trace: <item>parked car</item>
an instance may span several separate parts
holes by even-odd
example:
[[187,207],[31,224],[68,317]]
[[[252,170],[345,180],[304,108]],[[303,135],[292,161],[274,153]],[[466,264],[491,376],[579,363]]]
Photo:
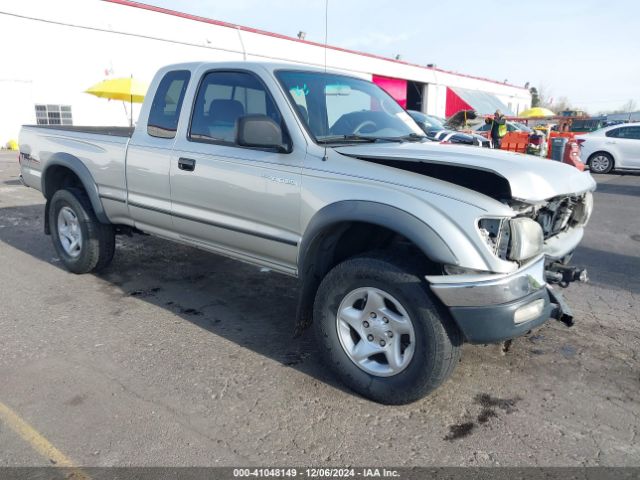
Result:
[[602,127],[606,127],[624,124],[629,122],[622,120],[610,120],[612,121],[605,120],[603,123]]
[[519,129],[519,131],[523,131],[529,133],[529,134],[534,133],[534,130],[532,128],[525,124],[518,122],[513,121],[511,122],[513,126]]
[[449,129],[436,117],[430,116],[418,111],[408,110],[409,115],[420,127],[425,133],[427,137],[435,141],[461,144],[479,146],[489,148],[491,147],[491,141],[481,135],[459,132]]
[[391,404],[411,402],[431,392],[449,377],[459,360],[463,342],[485,344],[518,337],[552,318],[572,323],[560,294],[547,283],[584,279],[585,271],[567,266],[592,212],[593,177],[561,163],[532,158],[525,163],[514,153],[429,142],[413,119],[383,90],[367,80],[299,65],[244,62],[213,63],[184,63],[161,68],[151,83],[135,129],[55,126],[23,126],[19,141],[21,175],[26,185],[41,190],[46,199],[43,224],[64,267],[77,274],[105,269],[115,253],[115,234],[145,232],[300,278],[296,332],[312,325],[326,360],[346,385],[370,399]]
[[599,130],[579,136],[577,140],[581,147],[581,158],[586,159],[586,163],[594,173],[608,173],[615,169],[640,169],[640,123],[628,123],[603,128]]
[[[527,126],[523,124],[511,121],[507,121],[506,124],[508,133],[509,132],[525,131],[529,133],[533,133],[533,130]],[[482,122],[482,123],[475,125],[472,129],[477,132],[481,132],[485,135],[489,135],[491,128],[491,123]]]

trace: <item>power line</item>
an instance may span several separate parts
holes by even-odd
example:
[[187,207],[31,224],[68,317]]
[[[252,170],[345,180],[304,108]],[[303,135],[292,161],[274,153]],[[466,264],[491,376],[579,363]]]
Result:
[[[169,43],[196,47],[211,50],[215,50],[246,55],[246,52],[214,46],[204,45],[195,43],[169,39],[142,34],[119,31],[103,28],[93,27],[46,19],[17,14],[0,10],[0,15],[4,15],[27,20],[35,21],[43,23],[86,30],[127,36],[141,38]],[[271,60],[290,62],[291,58],[273,56],[256,53],[252,53],[253,56]],[[340,67],[341,70],[362,74],[367,74],[368,72],[351,68]],[[323,63],[319,63],[306,61],[301,63],[314,66],[322,67]]]

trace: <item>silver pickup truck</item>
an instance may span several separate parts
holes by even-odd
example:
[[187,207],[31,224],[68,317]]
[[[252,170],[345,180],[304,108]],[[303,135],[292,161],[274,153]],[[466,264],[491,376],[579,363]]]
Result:
[[590,174],[560,163],[519,154],[433,142],[391,97],[369,81],[333,72],[292,65],[240,62],[236,63],[189,63],[164,67],[155,75],[135,129],[49,126],[24,126],[20,135],[20,160],[23,183],[42,191],[45,198],[45,233],[51,235],[57,255],[72,273],[86,273],[107,267],[114,254],[116,233],[145,232],[298,277],[300,282],[296,332],[312,324],[328,363],[349,388],[381,403],[398,404],[416,400],[442,384],[455,368],[463,342],[486,344],[512,339],[553,318],[571,323],[571,316],[553,283],[565,284],[585,277],[586,271],[567,265],[592,212],[595,183]]

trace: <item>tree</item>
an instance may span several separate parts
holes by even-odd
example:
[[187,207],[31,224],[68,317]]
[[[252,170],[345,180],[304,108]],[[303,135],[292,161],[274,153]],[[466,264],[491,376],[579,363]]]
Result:
[[619,108],[614,110],[611,110],[604,113],[614,114],[631,113],[638,110],[637,102],[635,100],[631,99],[626,102]]
[[546,108],[558,114],[565,110],[574,110],[571,101],[566,96],[562,96],[554,100],[553,92],[543,83],[540,83],[538,87],[531,87],[530,90],[532,100],[531,107],[541,107]]
[[573,109],[571,103],[567,97],[564,96],[559,98],[552,104],[550,109],[555,112],[559,114],[561,112],[565,110],[569,110]]
[[531,97],[531,107],[538,107],[540,104],[540,99],[537,88],[535,87],[531,87],[529,91],[530,91]]
[[630,113],[636,111],[638,107],[636,101],[632,99],[631,99],[626,102],[626,103],[622,105],[620,113]]
[[552,94],[548,87],[544,83],[540,83],[540,84],[537,88],[537,92],[539,101],[538,102],[538,106],[546,108],[550,108],[553,101]]

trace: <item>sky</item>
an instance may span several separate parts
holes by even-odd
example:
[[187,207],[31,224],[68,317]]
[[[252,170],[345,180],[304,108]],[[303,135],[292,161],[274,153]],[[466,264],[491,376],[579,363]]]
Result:
[[[453,1],[407,0],[328,0],[328,44],[390,57],[400,54],[403,61],[425,65],[433,62],[440,68],[522,85],[528,82],[556,100],[567,96],[572,106],[586,109],[591,113],[617,109],[630,100],[634,100],[640,111],[640,0],[535,0],[457,0]],[[280,0],[138,0],[144,3],[292,36],[303,30],[308,40],[323,42],[325,34],[325,0],[307,0],[295,2]]]

